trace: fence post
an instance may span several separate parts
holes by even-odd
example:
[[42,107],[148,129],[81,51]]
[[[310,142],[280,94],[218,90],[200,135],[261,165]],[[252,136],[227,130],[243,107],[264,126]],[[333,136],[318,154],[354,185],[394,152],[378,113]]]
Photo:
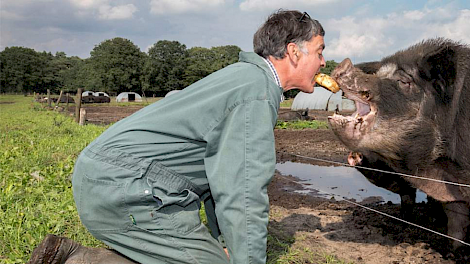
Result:
[[69,93],[66,93],[66,107],[68,113],[69,101]]
[[78,124],[80,120],[80,112],[81,104],[82,92],[82,88],[78,88],[76,98],[76,102],[75,119]]
[[86,110],[85,108],[81,108],[80,110],[80,114],[79,125],[84,125],[86,121]]
[[47,103],[50,108],[51,106],[51,102],[50,93],[50,89],[47,89]]
[[62,97],[63,93],[63,92],[61,89],[59,97],[56,103],[56,106],[58,106]]

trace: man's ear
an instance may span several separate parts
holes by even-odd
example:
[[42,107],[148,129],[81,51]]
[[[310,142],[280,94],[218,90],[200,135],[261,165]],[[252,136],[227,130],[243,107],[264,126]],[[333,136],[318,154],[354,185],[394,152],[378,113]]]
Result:
[[436,50],[431,51],[424,56],[419,63],[418,67],[421,77],[427,81],[431,82],[435,93],[445,102],[452,100],[453,86],[456,78],[455,53],[453,48],[446,45]]
[[286,51],[286,55],[292,63],[297,64],[298,61],[300,56],[301,56],[299,48],[295,43],[288,43],[287,46]]

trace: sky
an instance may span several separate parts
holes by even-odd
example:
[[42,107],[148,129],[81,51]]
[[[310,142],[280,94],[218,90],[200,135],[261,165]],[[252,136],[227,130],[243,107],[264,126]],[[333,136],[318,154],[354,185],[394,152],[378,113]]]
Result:
[[324,55],[326,59],[340,62],[345,58],[350,58],[354,63],[378,60],[426,39],[437,37],[444,37],[470,45],[470,0],[441,1],[437,0],[297,0],[0,0],[0,52],[6,47],[19,46],[31,48],[37,51],[58,52],[65,52],[67,56],[77,56],[84,59],[89,57],[93,48],[102,42],[117,37],[127,38],[145,52],[154,44],[160,40],[178,41],[188,47],[203,47],[210,48],[215,46],[236,45],[244,51],[253,51],[252,44],[253,34],[271,13],[279,9],[293,9],[305,12],[320,22],[326,31]]

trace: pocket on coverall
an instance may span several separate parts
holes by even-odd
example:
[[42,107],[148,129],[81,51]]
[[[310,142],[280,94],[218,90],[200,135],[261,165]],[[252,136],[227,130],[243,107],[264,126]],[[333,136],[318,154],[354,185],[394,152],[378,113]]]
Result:
[[126,184],[103,180],[91,179],[84,174],[82,177],[82,181],[80,191],[81,192],[79,204],[80,216],[82,223],[91,231],[110,232],[123,231],[128,230],[131,223],[126,205],[125,204],[125,190]]
[[157,171],[148,175],[146,175],[147,182],[152,191],[149,198],[153,200],[153,208],[156,212],[154,220],[159,224],[161,229],[167,229],[166,226],[170,229],[174,229],[178,233],[184,235],[188,234],[201,225],[201,221],[199,216],[200,202],[199,196],[181,183],[186,181],[181,178],[183,176],[168,174],[168,172]]

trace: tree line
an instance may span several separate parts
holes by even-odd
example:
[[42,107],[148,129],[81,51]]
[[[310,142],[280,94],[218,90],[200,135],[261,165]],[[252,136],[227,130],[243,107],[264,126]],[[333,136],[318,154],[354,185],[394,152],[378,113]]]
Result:
[[[177,41],[161,40],[151,46],[147,53],[143,52],[130,40],[119,37],[103,41],[92,50],[89,58],[83,59],[76,56],[69,57],[63,52],[58,52],[54,55],[49,52],[38,52],[30,48],[13,46],[5,48],[0,54],[0,93],[45,93],[48,89],[55,94],[61,91],[75,93],[78,89],[107,92],[109,94],[118,94],[122,92],[135,92],[149,96],[164,96],[168,91],[181,89],[228,65],[238,61],[238,53],[242,50],[237,46],[231,45],[208,48],[198,47],[189,48]],[[327,61],[327,67],[321,71],[329,74],[336,65],[335,61]]]

